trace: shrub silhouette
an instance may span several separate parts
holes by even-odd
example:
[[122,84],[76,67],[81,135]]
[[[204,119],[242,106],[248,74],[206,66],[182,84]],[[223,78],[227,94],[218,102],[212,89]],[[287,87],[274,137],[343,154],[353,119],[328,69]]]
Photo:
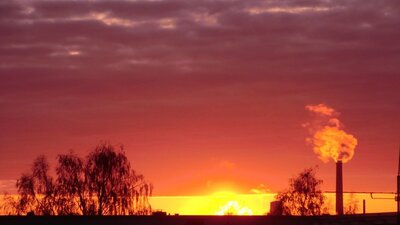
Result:
[[276,199],[282,202],[283,214],[288,215],[299,215],[303,216],[320,215],[324,212],[323,206],[325,198],[320,188],[323,181],[316,178],[315,174],[315,170],[313,168],[309,168],[300,173],[297,177],[290,179],[289,184],[289,189],[285,191],[279,192]]

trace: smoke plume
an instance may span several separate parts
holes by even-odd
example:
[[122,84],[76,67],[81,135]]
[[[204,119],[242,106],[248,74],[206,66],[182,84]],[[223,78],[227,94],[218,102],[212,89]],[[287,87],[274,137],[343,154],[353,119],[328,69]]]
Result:
[[320,104],[316,105],[308,105],[304,108],[314,116],[312,122],[302,125],[309,130],[311,137],[306,139],[307,142],[313,146],[313,150],[323,162],[327,162],[332,158],[335,162],[340,161],[344,163],[348,162],[354,156],[354,150],[357,145],[357,139],[353,135],[346,133],[343,129],[343,125],[338,118],[340,114],[334,109],[329,107],[324,104]]

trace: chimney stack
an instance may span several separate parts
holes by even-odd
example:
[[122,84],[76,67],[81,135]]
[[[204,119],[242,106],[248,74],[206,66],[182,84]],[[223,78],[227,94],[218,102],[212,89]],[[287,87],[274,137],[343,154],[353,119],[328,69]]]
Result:
[[343,215],[343,182],[342,165],[342,161],[338,160],[336,164],[336,211],[337,215]]
[[[398,166],[397,183],[397,192],[396,196],[397,206],[397,211],[399,215],[400,211],[400,147],[399,150],[399,159]],[[400,217],[398,217],[398,222],[399,222],[400,222]],[[397,224],[400,224],[400,223],[399,223]]]

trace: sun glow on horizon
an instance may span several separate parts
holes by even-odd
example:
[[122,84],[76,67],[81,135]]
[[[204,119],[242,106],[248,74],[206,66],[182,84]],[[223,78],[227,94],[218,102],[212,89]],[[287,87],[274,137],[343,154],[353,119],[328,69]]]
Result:
[[216,213],[216,215],[253,215],[253,213],[251,209],[245,206],[241,206],[238,201],[228,201],[228,203],[221,207]]
[[155,196],[150,199],[152,205],[154,209],[161,209],[169,214],[190,215],[265,215],[269,210],[269,202],[274,201],[275,193],[253,194],[239,194],[232,191],[218,191],[208,195],[188,196]]
[[[253,215],[253,211],[247,206],[243,206],[236,200],[230,200],[225,204],[221,206],[220,206],[219,210],[215,212],[215,215]],[[218,191],[220,192],[216,192],[211,196],[220,197],[221,197],[229,199],[237,199],[237,194],[231,191]]]
[[[176,214],[183,215],[266,215],[270,209],[270,203],[275,200],[276,193],[248,194],[239,194],[229,191],[220,191],[208,195],[186,196],[154,196],[149,199],[154,210],[155,209],[164,211],[172,215]],[[362,201],[366,199],[366,213],[389,212],[394,212],[396,209],[395,201],[389,201],[386,199],[381,200],[377,199],[371,199],[370,194],[356,194],[354,196],[358,203],[358,208],[357,213],[362,213]],[[329,214],[335,214],[334,210],[335,196],[333,193],[326,193],[326,206],[330,209]],[[381,197],[388,198],[393,195],[388,194],[378,196]],[[350,195],[345,193],[345,202],[349,199]]]
[[[266,215],[270,209],[270,202],[275,200],[276,193],[250,194],[236,194],[232,192],[217,192],[210,195],[184,196],[152,196],[149,200],[154,211],[163,211],[171,215],[177,214],[182,215],[262,215]],[[353,198],[358,204],[357,213],[362,213],[362,201],[366,200],[366,213],[391,212],[396,212],[396,201],[387,200],[394,196],[391,194],[382,194],[374,197],[378,197],[381,199],[372,199],[369,193],[365,193],[361,194],[355,194]],[[335,197],[335,193],[326,193],[326,206],[330,209],[329,214],[335,214],[334,205]],[[351,194],[344,194],[345,205],[348,200],[350,200]],[[19,197],[15,194],[10,196],[16,200]],[[0,193],[0,205],[1,207],[3,197]],[[0,215],[5,215],[1,208],[0,206]]]

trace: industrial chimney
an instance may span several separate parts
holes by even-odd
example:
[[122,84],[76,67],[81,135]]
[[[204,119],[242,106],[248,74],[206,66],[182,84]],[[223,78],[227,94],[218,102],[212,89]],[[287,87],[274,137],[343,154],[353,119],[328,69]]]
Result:
[[336,162],[336,211],[337,215],[343,215],[343,182],[342,165],[344,164],[340,160]]
[[[397,183],[397,192],[396,196],[397,206],[397,212],[400,216],[399,212],[400,214],[400,147],[399,149],[399,159],[398,166]],[[400,223],[400,217],[398,217],[398,224],[400,224],[399,221]]]

